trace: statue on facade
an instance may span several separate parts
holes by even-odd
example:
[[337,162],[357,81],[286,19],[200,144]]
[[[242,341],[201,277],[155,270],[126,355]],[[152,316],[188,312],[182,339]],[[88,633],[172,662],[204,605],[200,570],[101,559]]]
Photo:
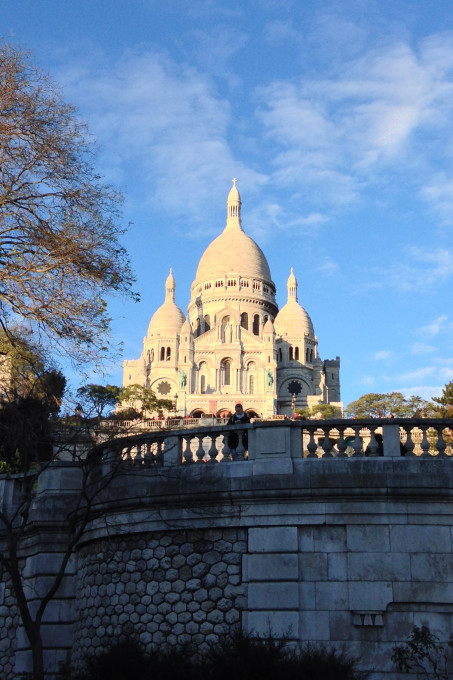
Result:
[[182,370],[180,370],[179,373],[179,383],[180,389],[185,389],[187,380],[186,375],[186,373]]
[[266,381],[267,387],[271,387],[273,385],[274,379],[272,373],[270,369],[268,369],[267,372],[266,377]]

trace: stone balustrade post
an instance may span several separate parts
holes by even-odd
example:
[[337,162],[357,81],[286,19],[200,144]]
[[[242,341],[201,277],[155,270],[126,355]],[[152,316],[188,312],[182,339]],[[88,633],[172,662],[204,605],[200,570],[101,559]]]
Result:
[[301,457],[301,440],[299,428],[291,428],[290,424],[283,426],[274,424],[264,427],[259,425],[248,430],[249,445],[248,460],[284,458]]
[[384,457],[401,457],[400,438],[400,430],[399,425],[395,424],[388,424],[382,426],[383,442],[383,453]]
[[165,438],[164,442],[163,465],[164,467],[181,464],[182,460],[181,449],[178,436],[169,436]]

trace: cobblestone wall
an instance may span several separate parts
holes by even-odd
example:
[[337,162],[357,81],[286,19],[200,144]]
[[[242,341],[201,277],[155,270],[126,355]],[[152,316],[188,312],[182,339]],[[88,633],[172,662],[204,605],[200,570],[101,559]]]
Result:
[[213,641],[239,623],[242,609],[246,607],[245,588],[242,584],[241,569],[242,554],[246,552],[246,529],[212,529],[206,530],[167,531],[105,540],[81,548],[77,581],[78,612],[75,635],[76,643],[73,652],[73,664],[80,665],[84,655],[96,653],[123,634],[132,634],[142,642],[148,651],[164,644],[171,646],[190,645],[200,653]]
[[1,633],[0,642],[0,677],[3,680],[11,680],[16,677],[14,672],[15,656],[17,644],[16,641],[16,633],[19,622],[19,614],[16,603],[9,580],[3,580],[0,584],[0,629]]

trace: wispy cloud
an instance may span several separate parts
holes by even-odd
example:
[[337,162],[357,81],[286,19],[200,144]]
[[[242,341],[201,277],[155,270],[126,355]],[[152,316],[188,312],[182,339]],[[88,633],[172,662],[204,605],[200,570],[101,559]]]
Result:
[[[453,117],[453,34],[447,33],[421,40],[415,49],[402,42],[377,50],[369,51],[343,64],[342,71],[333,73],[331,78],[315,80],[297,79],[276,81],[258,90],[259,104],[257,115],[270,142],[275,145],[275,177],[282,184],[297,183],[302,178],[310,184],[322,184],[326,191],[326,198],[336,202],[340,193],[343,201],[353,201],[362,182],[372,182],[382,169],[392,164],[393,170],[411,165],[411,176],[417,181],[416,167],[422,157],[425,165],[431,152],[443,153],[438,141],[450,127]],[[442,196],[435,196],[433,188],[426,187],[425,192],[431,201],[440,201]],[[423,145],[423,136],[428,131],[432,137],[430,146]]]
[[403,382],[416,381],[422,380],[434,375],[437,373],[437,368],[434,366],[428,366],[411,371],[397,376],[397,379]]
[[414,395],[426,400],[429,401],[433,398],[441,395],[443,386],[439,385],[416,385],[407,386],[398,388],[395,391],[401,392],[405,397],[409,397]]
[[232,122],[231,107],[227,100],[219,97],[209,77],[195,68],[176,63],[163,53],[148,52],[139,54],[129,53],[114,65],[87,63],[66,73],[66,89],[77,93],[76,98],[89,113],[90,127],[105,149],[102,160],[109,173],[121,180],[136,172],[148,187],[147,201],[191,217],[205,215],[203,208],[218,188],[228,186],[233,175],[241,177],[241,185],[251,191],[266,181],[266,177],[236,158],[228,141],[228,130]]
[[378,361],[386,360],[390,359],[394,356],[394,352],[391,350],[382,350],[378,351],[372,356],[373,360]]
[[437,349],[433,346],[425,343],[419,342],[415,343],[413,343],[411,347],[411,353],[416,355],[423,354],[428,354],[433,352]]
[[340,269],[339,263],[334,261],[330,259],[326,259],[325,261],[321,262],[317,268],[317,270],[322,276],[329,277],[337,275]]
[[453,249],[437,248],[428,249],[408,246],[404,250],[398,262],[392,266],[387,266],[379,272],[380,286],[388,285],[395,289],[406,291],[426,290],[448,280],[453,274]]
[[428,324],[417,330],[418,334],[427,337],[432,338],[438,335],[440,331],[444,328],[448,320],[448,315],[441,315]]

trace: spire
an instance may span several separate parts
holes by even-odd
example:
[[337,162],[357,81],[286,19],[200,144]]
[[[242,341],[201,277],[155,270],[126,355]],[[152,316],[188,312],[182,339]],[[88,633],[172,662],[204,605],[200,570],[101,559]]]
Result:
[[227,220],[225,230],[231,230],[240,229],[242,232],[241,219],[241,200],[239,192],[236,186],[237,179],[233,177],[233,186],[229,193],[227,201]]
[[293,271],[293,268],[291,267],[290,275],[287,282],[288,302],[293,301],[297,302],[297,281]]
[[170,268],[170,271],[165,283],[166,294],[165,295],[165,301],[170,301],[174,302],[175,300],[175,280],[172,273],[172,268]]

